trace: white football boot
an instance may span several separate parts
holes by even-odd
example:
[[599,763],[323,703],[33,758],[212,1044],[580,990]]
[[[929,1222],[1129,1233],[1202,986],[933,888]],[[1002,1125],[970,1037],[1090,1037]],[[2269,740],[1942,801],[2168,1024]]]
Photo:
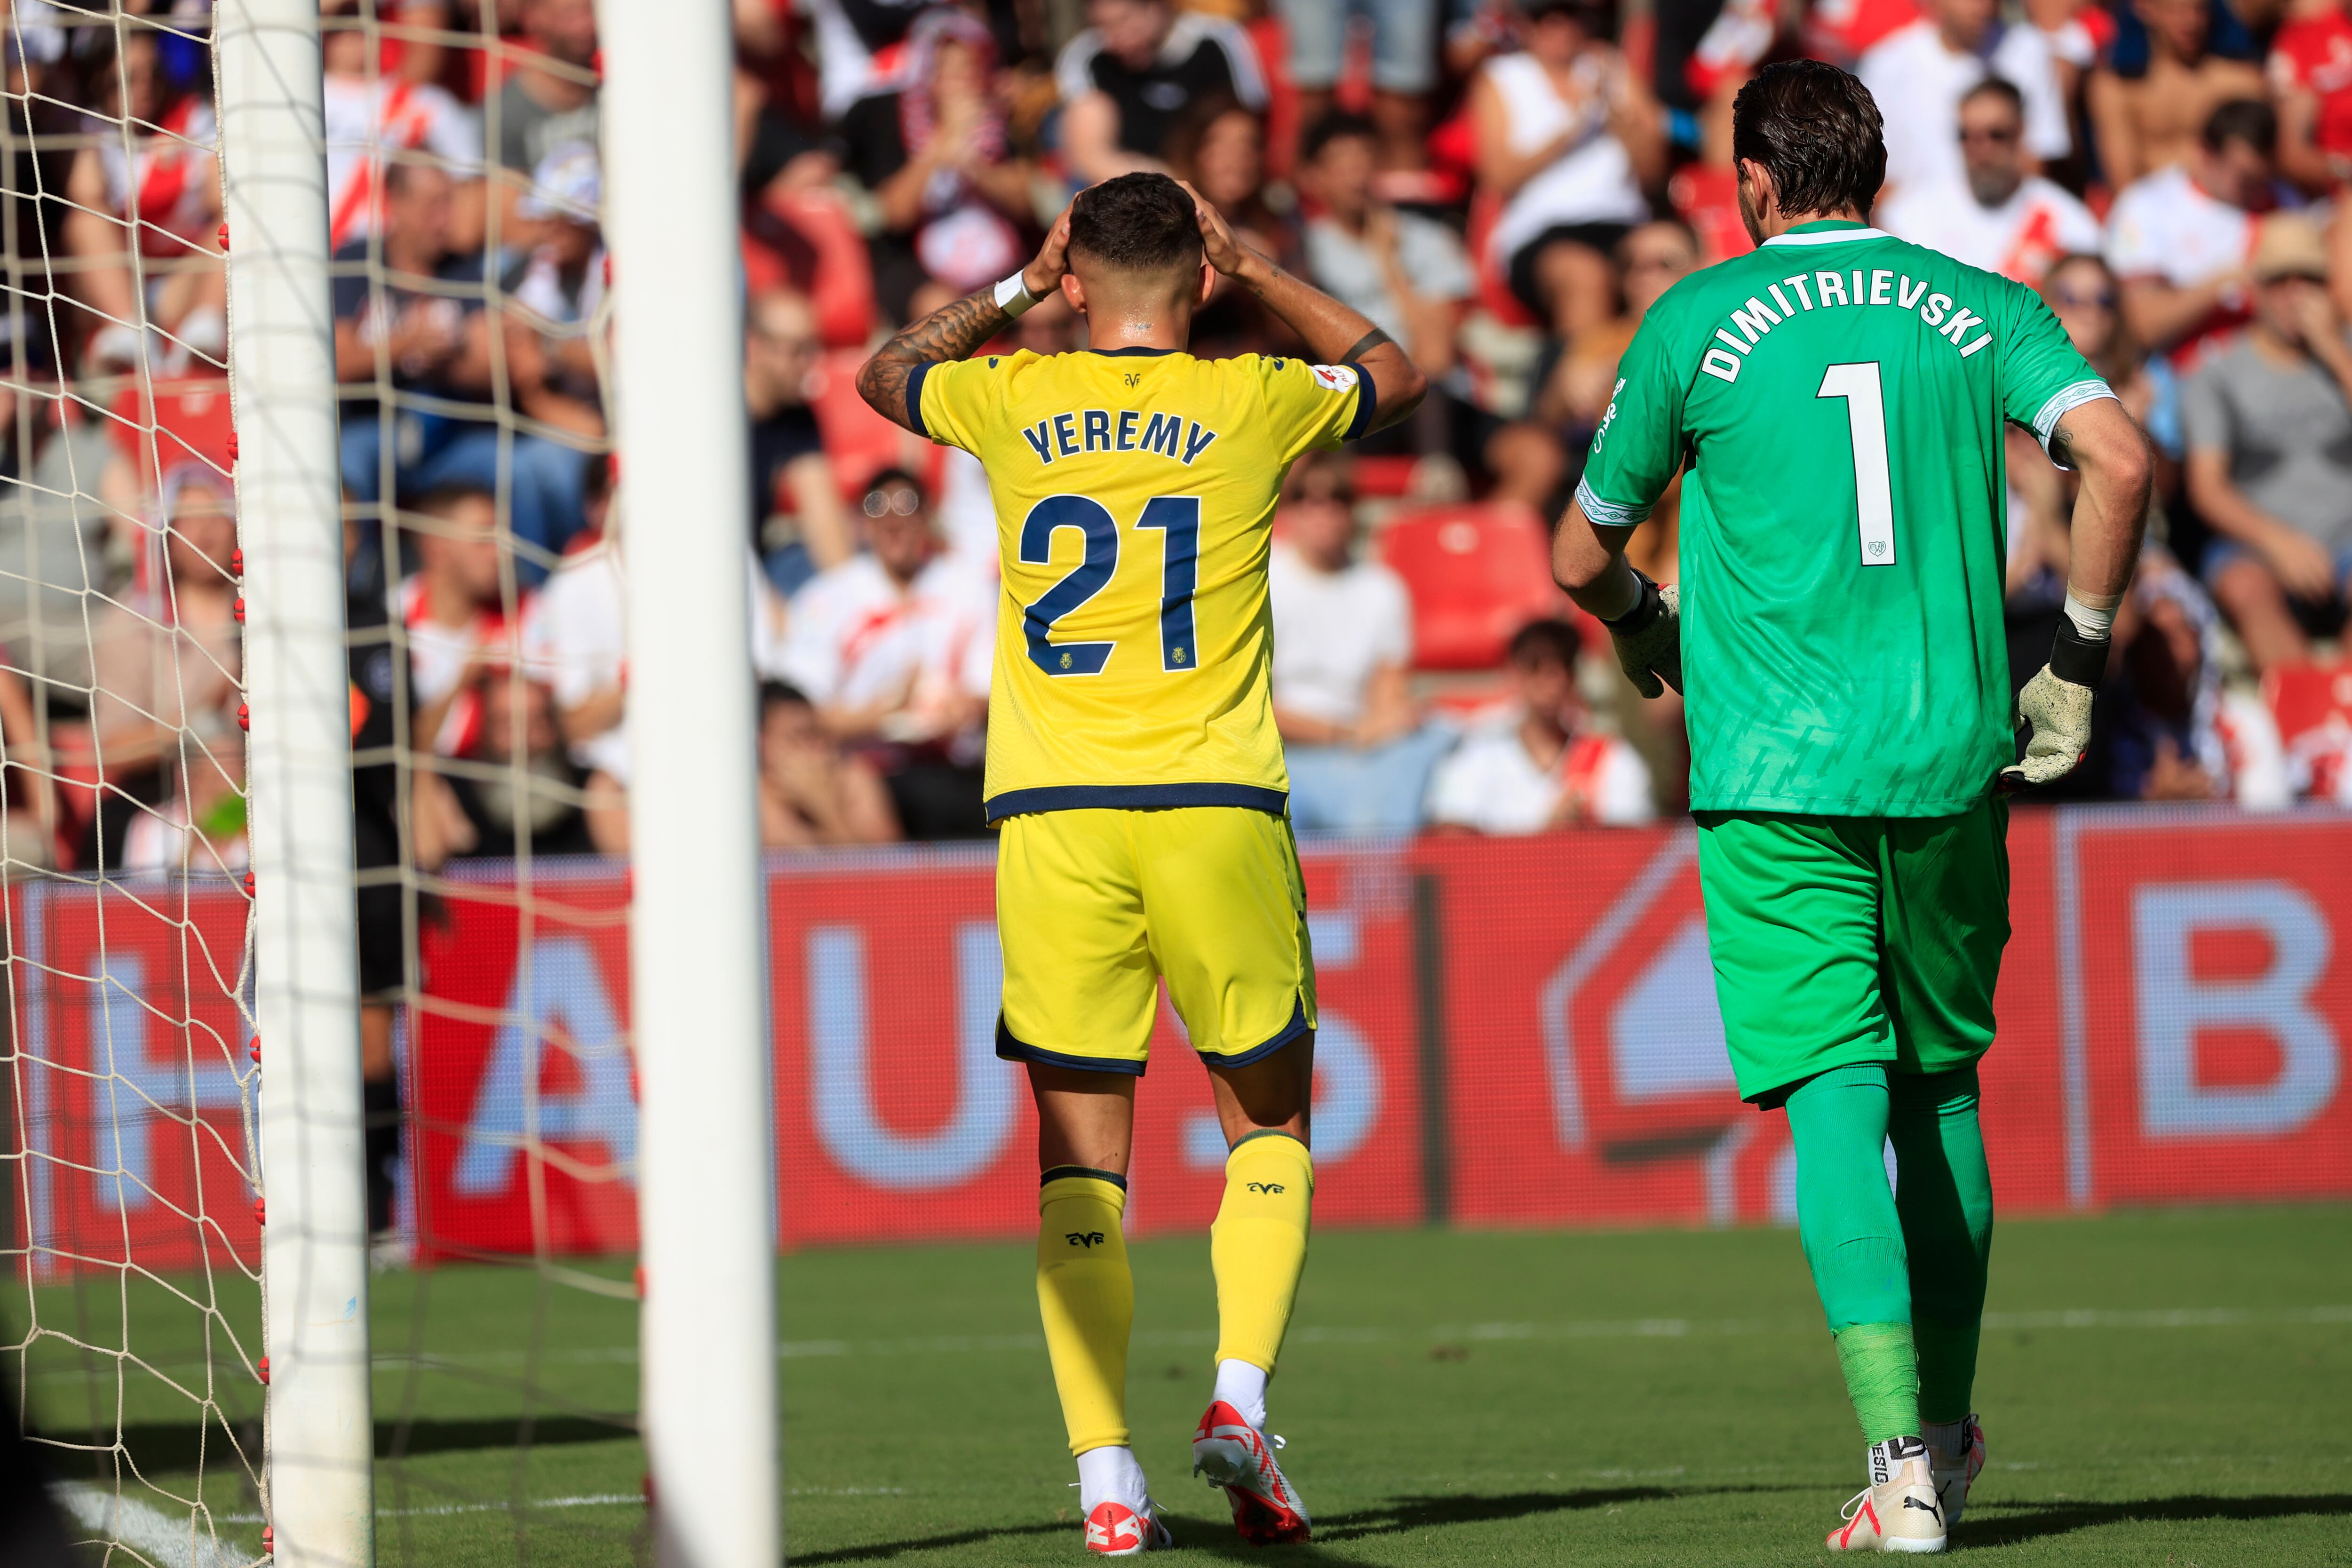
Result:
[[1925,1441],[1916,1436],[1901,1436],[1870,1446],[1867,1462],[1873,1483],[1850,1501],[1842,1511],[1843,1524],[1825,1538],[1829,1550],[1931,1554],[1944,1551],[1948,1534],[1945,1516],[1935,1488]]
[[1160,1519],[1140,1467],[1129,1447],[1118,1447],[1092,1449],[1078,1458],[1085,1542],[1089,1552],[1107,1556],[1126,1556],[1172,1547],[1172,1537]]
[[1200,1422],[1193,1443],[1194,1471],[1225,1490],[1242,1539],[1255,1545],[1304,1542],[1311,1539],[1311,1522],[1302,1503],[1282,1472],[1274,1454],[1283,1440],[1265,1436],[1229,1402],[1213,1399]]
[[1939,1501],[1943,1508],[1948,1528],[1956,1527],[1962,1518],[1971,1485],[1985,1468],[1987,1453],[1985,1437],[1977,1415],[1971,1414],[1959,1425],[1962,1442],[1958,1450],[1948,1454],[1930,1444],[1930,1470]]
[[1172,1547],[1172,1537],[1158,1517],[1156,1507],[1147,1496],[1139,1512],[1115,1500],[1102,1502],[1087,1514],[1085,1523],[1085,1542],[1089,1552],[1107,1556],[1125,1556]]

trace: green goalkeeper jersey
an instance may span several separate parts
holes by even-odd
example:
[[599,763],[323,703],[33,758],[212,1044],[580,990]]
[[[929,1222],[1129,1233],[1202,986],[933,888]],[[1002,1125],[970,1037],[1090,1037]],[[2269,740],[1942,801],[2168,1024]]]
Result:
[[1680,509],[1681,612],[1693,809],[1848,816],[1945,816],[1969,809],[2014,756],[2002,609],[2005,542],[2004,423],[2031,429],[2045,446],[2064,412],[2109,393],[2036,295],[2022,286],[1856,223],[1810,223],[1682,281],[1652,306],[1626,354],[1577,494],[1588,518],[1603,526],[1639,523],[1686,461]]

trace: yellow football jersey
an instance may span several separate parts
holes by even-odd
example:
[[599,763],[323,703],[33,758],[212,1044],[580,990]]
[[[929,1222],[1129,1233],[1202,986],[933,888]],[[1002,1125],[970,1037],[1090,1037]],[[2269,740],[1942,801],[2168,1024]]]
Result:
[[1359,368],[1255,355],[1206,362],[1180,352],[1130,349],[1042,356],[1028,352],[919,367],[906,395],[916,424],[932,439],[973,452],[985,467],[997,515],[1002,576],[984,786],[990,821],[1025,812],[1067,808],[1234,805],[1283,813],[1288,783],[1271,707],[1271,626],[1266,581],[1271,522],[1283,477],[1298,455],[1362,435],[1374,411],[1370,384]]

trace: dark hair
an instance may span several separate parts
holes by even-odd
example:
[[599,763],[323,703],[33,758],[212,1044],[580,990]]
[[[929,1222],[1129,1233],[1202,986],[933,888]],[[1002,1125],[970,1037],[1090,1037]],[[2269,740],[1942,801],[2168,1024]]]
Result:
[[1368,116],[1342,110],[1333,110],[1321,115],[1306,132],[1300,146],[1300,160],[1312,163],[1331,142],[1349,139],[1362,139],[1378,142],[1379,129]]
[[1555,16],[1564,16],[1577,23],[1591,37],[1602,39],[1612,38],[1618,35],[1616,0],[1523,0],[1518,9],[1530,21],[1540,21]]
[[858,492],[860,498],[896,486],[904,486],[913,490],[920,503],[927,505],[930,500],[928,488],[917,475],[901,468],[891,466],[879,470],[863,485]]
[[2254,99],[2240,99],[2224,102],[2214,110],[2202,129],[2201,141],[2207,150],[2218,153],[2231,142],[2242,142],[2267,158],[2275,153],[2279,132],[2276,111],[2267,101]]
[[2021,91],[2016,84],[2001,77],[1989,75],[1963,94],[1959,101],[1963,105],[1979,96],[1994,96],[2002,100],[2021,121],[2024,114],[2024,102]]
[[412,510],[445,520],[453,515],[461,503],[478,498],[491,501],[495,506],[496,497],[494,490],[478,483],[454,481],[437,486],[426,492],[415,502]]
[[1527,668],[1555,662],[1572,673],[1576,668],[1582,644],[1577,629],[1563,620],[1541,619],[1526,624],[1514,635],[1508,646],[1507,657],[1511,664]]
[[1164,174],[1139,172],[1115,177],[1080,193],[1071,207],[1069,249],[1114,268],[1154,272],[1198,267],[1202,251],[1194,203],[1175,180]]
[[796,705],[814,708],[813,700],[796,686],[787,682],[769,679],[761,680],[758,687],[759,711],[762,720],[772,710],[780,707]]
[[1734,159],[1757,162],[1772,176],[1783,215],[1832,212],[1849,206],[1866,214],[1885,179],[1886,156],[1881,114],[1867,89],[1853,75],[1818,60],[1798,59],[1769,64],[1740,89],[1734,106]]

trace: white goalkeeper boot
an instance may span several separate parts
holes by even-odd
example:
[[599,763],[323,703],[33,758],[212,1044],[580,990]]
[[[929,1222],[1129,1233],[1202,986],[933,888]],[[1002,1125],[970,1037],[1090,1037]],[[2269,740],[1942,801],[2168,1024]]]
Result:
[[1908,1553],[1942,1552],[1948,1539],[1947,1522],[1933,1480],[1927,1445],[1918,1436],[1900,1436],[1870,1446],[1866,1456],[1873,1484],[1852,1500],[1842,1511],[1843,1526],[1830,1533],[1825,1542],[1830,1550]]
[[1192,1447],[1195,1472],[1226,1491],[1238,1533],[1252,1545],[1302,1543],[1311,1539],[1311,1522],[1302,1503],[1284,1475],[1274,1455],[1283,1439],[1267,1436],[1226,1399],[1213,1399],[1197,1427]]
[[1931,1473],[1948,1531],[1961,1521],[1971,1486],[1985,1467],[1987,1452],[1985,1437],[1977,1415],[1971,1414],[1959,1422],[1945,1425],[1929,1424],[1927,1436]]
[[1174,1543],[1148,1492],[1144,1475],[1130,1448],[1121,1447],[1092,1449],[1078,1456],[1085,1542],[1088,1551],[1107,1556],[1126,1556],[1171,1547]]

